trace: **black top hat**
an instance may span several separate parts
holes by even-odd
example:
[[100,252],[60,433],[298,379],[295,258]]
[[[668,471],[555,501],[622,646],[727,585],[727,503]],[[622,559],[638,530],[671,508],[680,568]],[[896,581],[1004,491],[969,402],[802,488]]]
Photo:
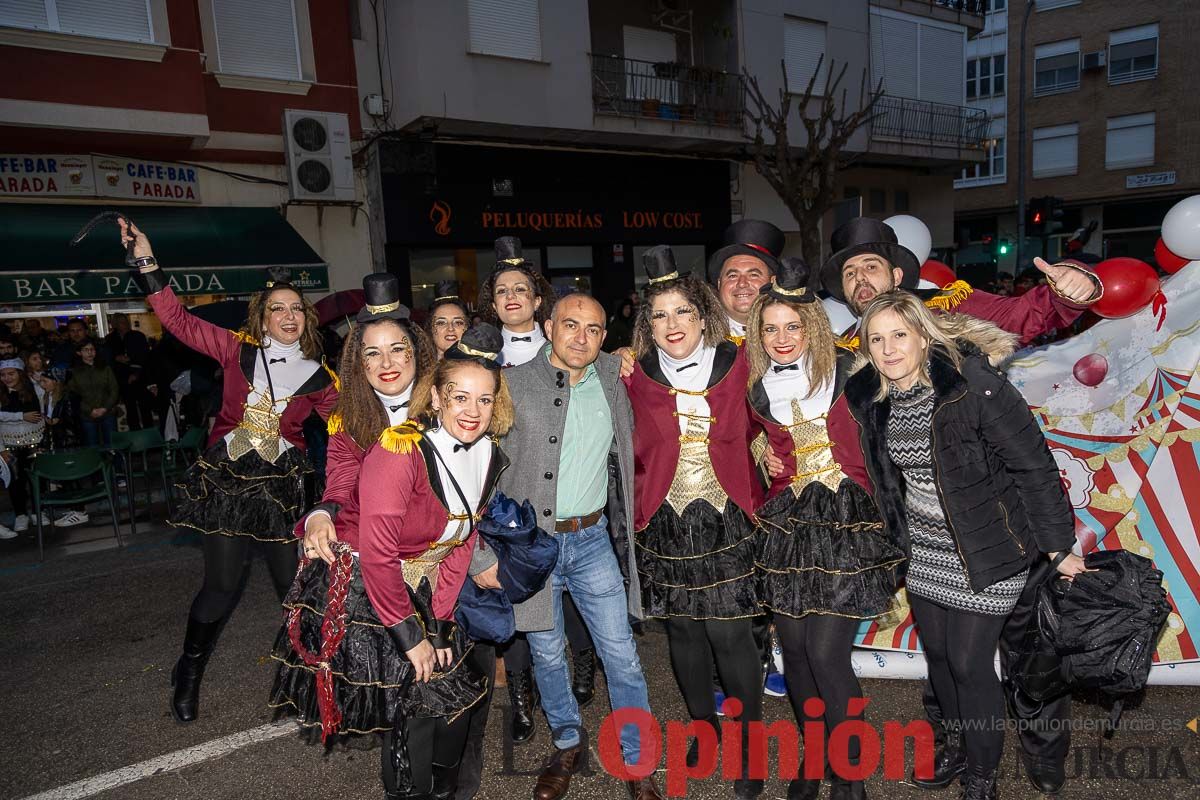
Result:
[[841,276],[844,263],[854,256],[866,253],[873,253],[885,258],[893,267],[902,269],[903,276],[897,288],[912,289],[919,283],[920,264],[913,252],[899,243],[894,230],[881,220],[859,216],[848,221],[836,229],[831,236],[831,248],[833,253],[822,267],[820,275],[823,288],[838,300],[845,302]]
[[458,281],[450,280],[436,282],[434,290],[434,296],[430,309],[442,303],[449,302],[462,303],[458,291]]
[[808,303],[817,300],[815,293],[810,285],[810,271],[806,261],[798,257],[785,257],[780,260],[779,269],[769,283],[765,284],[760,291],[785,302],[800,303]]
[[494,242],[496,262],[493,273],[511,269],[520,269],[529,270],[536,269],[534,264],[523,258],[521,241],[518,237],[508,236],[497,238]]
[[769,222],[755,219],[744,219],[730,225],[724,232],[724,245],[710,257],[707,270],[709,282],[715,285],[718,281],[721,270],[726,260],[736,255],[745,255],[761,259],[773,274],[779,271],[779,259],[787,239],[781,230]]
[[291,271],[289,267],[283,266],[271,266],[266,268],[266,278],[264,286],[266,289],[270,289],[279,284],[291,285]]
[[670,245],[657,245],[646,250],[643,255],[643,265],[651,285],[681,278],[690,273],[680,273],[677,267],[674,255]]
[[397,276],[390,273],[370,273],[363,278],[363,289],[366,303],[356,316],[355,323],[364,323],[382,319],[405,320],[410,319],[410,309],[399,302],[400,286]]
[[496,327],[486,322],[474,326],[464,333],[456,343],[446,350],[442,358],[452,360],[472,360],[490,369],[501,369],[500,357],[503,346],[503,337]]

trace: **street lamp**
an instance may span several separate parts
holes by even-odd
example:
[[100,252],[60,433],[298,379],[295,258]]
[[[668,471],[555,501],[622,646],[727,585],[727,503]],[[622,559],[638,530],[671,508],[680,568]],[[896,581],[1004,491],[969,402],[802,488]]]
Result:
[[1018,196],[1018,232],[1016,246],[1016,257],[1017,271],[1022,268],[1024,255],[1025,237],[1026,197],[1025,193],[1026,155],[1026,124],[1025,105],[1026,79],[1025,75],[1026,63],[1026,38],[1028,21],[1036,0],[1026,0],[1020,35],[1020,51],[1018,102],[1018,182],[1017,190]]

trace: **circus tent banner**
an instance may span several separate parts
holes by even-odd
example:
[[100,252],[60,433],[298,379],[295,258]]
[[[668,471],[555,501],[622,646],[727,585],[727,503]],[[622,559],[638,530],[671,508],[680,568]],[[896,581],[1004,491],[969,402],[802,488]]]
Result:
[[[1155,670],[1167,682],[1199,683],[1200,663],[1200,501],[1193,496],[1200,487],[1200,263],[1195,262],[1161,282],[1167,305],[1164,325],[1151,307],[1123,319],[1104,320],[1072,339],[1017,353],[1008,366],[1010,380],[1022,392],[1041,425],[1060,470],[1075,514],[1079,551],[1126,549],[1150,558],[1162,572],[1172,610],[1154,656]],[[919,639],[901,589],[892,612],[862,625],[856,642],[860,647],[910,654],[920,653]],[[855,653],[865,675],[887,673],[889,660],[910,673],[917,665],[917,659]]]

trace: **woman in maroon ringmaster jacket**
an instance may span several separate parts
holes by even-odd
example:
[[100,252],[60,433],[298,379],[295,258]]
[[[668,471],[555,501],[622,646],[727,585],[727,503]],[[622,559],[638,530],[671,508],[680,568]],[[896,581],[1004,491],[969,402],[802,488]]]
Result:
[[[756,591],[753,543],[756,528],[753,513],[764,498],[750,455],[749,441],[762,430],[750,420],[746,395],[748,365],[743,350],[728,340],[725,316],[713,291],[693,275],[680,276],[669,246],[653,247],[643,256],[650,280],[634,329],[634,348],[640,358],[626,382],[635,417],[635,518],[637,557],[646,616],[665,618],[674,672],[692,720],[709,722],[718,731],[712,681],[714,664],[727,695],[743,703],[742,722],[761,720],[762,679],[759,654],[752,628],[752,618],[762,613]],[[743,777],[735,781],[737,797],[757,797],[763,783]],[[688,764],[697,763],[696,739],[688,753]]]
[[205,453],[186,473],[180,485],[183,495],[170,522],[204,533],[205,579],[190,608],[183,652],[172,673],[172,713],[180,723],[196,720],[201,679],[221,625],[236,605],[243,568],[251,543],[259,541],[278,595],[283,598],[295,574],[299,556],[291,528],[304,510],[304,475],[311,473],[301,429],[304,419],[314,411],[326,419],[337,400],[337,376],[324,364],[316,334],[316,313],[298,289],[278,275],[250,300],[248,320],[242,331],[232,332],[187,313],[154,258],[148,238],[124,218],[120,220],[122,244],[132,246],[149,304],[165,328],[186,345],[218,361],[224,372],[222,404]]

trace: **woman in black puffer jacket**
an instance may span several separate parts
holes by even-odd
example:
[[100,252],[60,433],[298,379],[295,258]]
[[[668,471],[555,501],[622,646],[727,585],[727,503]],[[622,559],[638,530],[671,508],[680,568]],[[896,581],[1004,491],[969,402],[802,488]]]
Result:
[[1072,513],[1060,481],[1058,468],[1024,399],[995,366],[1012,352],[1015,338],[986,322],[967,317],[934,317],[912,293],[894,292],[879,296],[863,314],[864,352],[870,357],[846,383],[845,400],[860,429],[865,465],[885,522],[908,548],[907,592],[927,657],[930,679],[952,734],[965,740],[967,772],[963,797],[978,800],[995,797],[995,772],[1003,751],[1004,699],[992,660],[1004,623],[1024,588],[1030,565],[1043,554],[1055,562],[1059,572],[1069,577],[1084,570],[1083,560],[1069,552],[1075,541]]

